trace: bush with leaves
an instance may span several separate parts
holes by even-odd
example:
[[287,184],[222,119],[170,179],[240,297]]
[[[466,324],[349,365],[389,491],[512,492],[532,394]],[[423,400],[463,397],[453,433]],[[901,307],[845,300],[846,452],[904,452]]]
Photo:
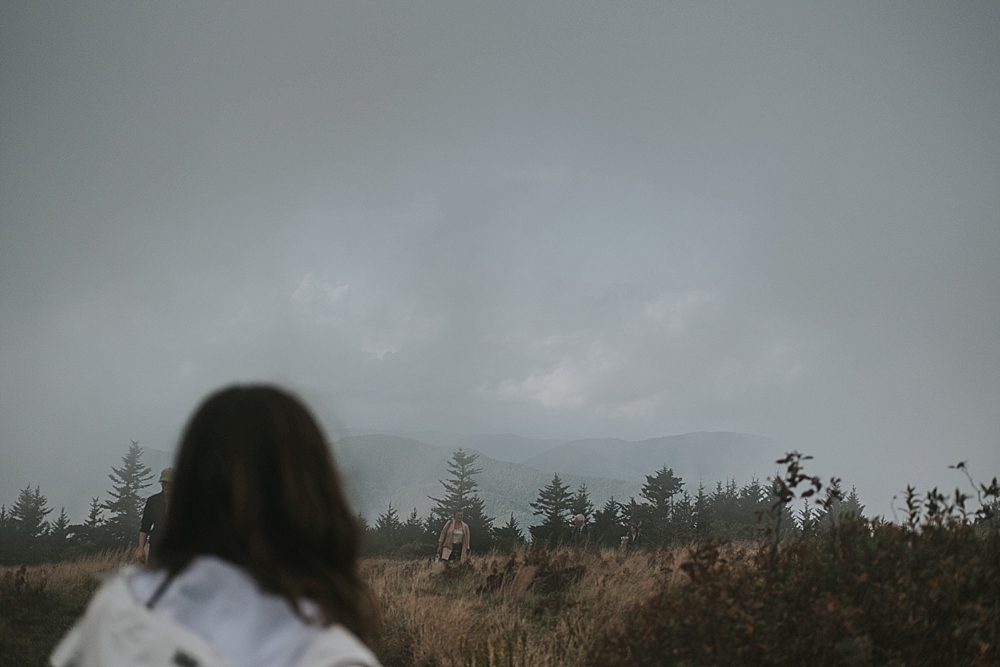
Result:
[[[831,527],[808,540],[772,541],[755,547],[750,562],[722,558],[717,544],[708,540],[692,548],[681,568],[689,580],[683,585],[664,585],[633,611],[629,623],[601,638],[592,656],[592,665],[786,665],[998,665],[1000,656],[1000,531],[983,528],[992,518],[991,506],[1000,495],[995,478],[991,485],[979,485],[980,509],[966,512],[967,494],[944,495],[934,490],[921,497],[911,488],[907,492],[905,521],[899,525],[844,512]],[[793,499],[815,496],[824,486],[817,478],[805,476],[800,465],[804,457],[784,458],[788,473],[774,481],[779,510]],[[828,492],[820,508],[830,512],[835,492]],[[807,491],[796,490],[804,482]]]

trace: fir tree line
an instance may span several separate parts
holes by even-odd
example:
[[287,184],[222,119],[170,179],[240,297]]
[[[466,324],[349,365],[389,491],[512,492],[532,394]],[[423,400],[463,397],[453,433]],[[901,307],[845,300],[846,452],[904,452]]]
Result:
[[143,490],[151,486],[154,475],[148,466],[142,463],[142,449],[138,442],[132,441],[119,467],[114,467],[108,476],[112,483],[107,499],[102,502],[99,497],[92,498],[87,518],[81,524],[71,524],[64,506],[53,521],[47,518],[53,511],[39,486],[27,486],[20,491],[17,499],[11,507],[0,506],[0,565],[31,564],[71,559],[103,551],[128,549],[137,541],[145,499]]
[[[370,525],[365,521],[368,553],[408,558],[433,556],[441,528],[461,508],[472,535],[472,550],[478,553],[515,548],[530,542],[536,546],[577,545],[599,547],[619,547],[634,525],[637,537],[629,544],[654,547],[687,544],[708,538],[723,540],[763,538],[767,535],[806,538],[836,525],[844,515],[862,515],[864,509],[854,488],[845,496],[838,479],[832,480],[823,499],[811,500],[807,495],[799,511],[793,511],[790,498],[782,498],[779,478],[766,485],[755,479],[740,487],[734,480],[717,483],[712,491],[701,484],[693,495],[684,489],[684,481],[665,465],[645,479],[638,499],[630,498],[624,503],[611,498],[599,509],[595,509],[585,484],[573,490],[556,474],[530,504],[538,522],[524,531],[512,515],[504,522],[488,516],[474,477],[482,470],[475,467],[477,455],[457,450],[448,464],[449,479],[440,481],[445,491],[425,518],[419,517],[415,507],[404,522],[392,504]],[[572,520],[576,515],[583,515],[583,525],[574,531]],[[805,478],[801,480],[819,483],[817,478]]]
[[[538,522],[524,530],[511,513],[506,520],[488,516],[476,479],[481,470],[476,465],[477,455],[458,449],[447,464],[447,479],[440,480],[443,492],[426,517],[419,517],[415,507],[404,519],[392,504],[370,524],[362,517],[368,553],[409,558],[433,556],[441,527],[460,509],[471,531],[474,553],[513,549],[530,542],[538,547],[572,544],[606,547],[620,546],[633,527],[637,537],[629,544],[650,546],[679,545],[705,539],[760,539],[766,532],[804,537],[832,527],[843,514],[862,515],[863,509],[854,490],[845,496],[836,478],[827,489],[826,499],[806,504],[796,513],[780,496],[780,478],[767,485],[755,479],[740,487],[732,479],[710,490],[700,484],[693,495],[684,489],[684,481],[665,465],[645,479],[638,500],[616,501],[613,497],[596,510],[585,484],[573,490],[556,474],[530,504]],[[73,558],[106,550],[125,550],[134,545],[139,531],[145,490],[152,485],[153,473],[142,461],[142,448],[133,440],[119,465],[109,475],[112,485],[104,501],[94,496],[85,522],[71,525],[64,507],[54,519],[49,518],[53,511],[39,487],[26,486],[10,508],[0,507],[0,564],[29,564]],[[571,518],[583,515],[583,525],[574,530]]]

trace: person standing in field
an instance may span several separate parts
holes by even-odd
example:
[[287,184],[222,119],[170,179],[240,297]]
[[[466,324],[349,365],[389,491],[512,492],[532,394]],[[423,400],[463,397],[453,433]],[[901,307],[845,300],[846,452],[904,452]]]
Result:
[[586,546],[589,541],[589,537],[586,524],[586,517],[582,514],[577,514],[572,518],[570,543],[575,546]]
[[445,523],[439,538],[437,554],[445,561],[451,561],[458,560],[464,563],[467,559],[470,542],[470,533],[469,526],[463,521],[464,515],[463,510],[456,510],[454,518]]
[[145,504],[141,521],[138,546],[135,553],[136,560],[141,563],[148,563],[155,559],[154,552],[156,546],[156,535],[161,534],[166,520],[166,515],[172,490],[175,469],[169,466],[161,472],[159,480],[161,487],[161,492],[149,497]]
[[182,437],[166,524],[155,540],[155,557],[149,566],[128,566],[105,580],[83,616],[58,645],[49,660],[52,667],[128,666],[133,667],[381,667],[369,646],[376,640],[380,622],[377,602],[357,568],[363,529],[347,502],[328,442],[314,417],[297,397],[275,386],[231,386],[208,397],[193,415]]

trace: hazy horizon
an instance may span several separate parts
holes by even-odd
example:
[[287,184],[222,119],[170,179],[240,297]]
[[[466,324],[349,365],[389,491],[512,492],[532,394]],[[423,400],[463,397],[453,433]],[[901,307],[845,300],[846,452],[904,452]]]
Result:
[[408,5],[263,3],[252,7],[208,3],[126,4],[98,3],[7,3],[0,12],[0,449],[0,503],[11,504],[22,486],[39,484],[57,511],[69,487],[106,482],[90,470],[117,463],[131,440],[169,452],[192,410],[211,391],[232,382],[277,382],[302,394],[336,436],[338,427],[516,434],[540,438],[614,437],[635,440],[704,430],[758,434],[814,456],[813,471],[857,485],[870,512],[888,514],[890,498],[912,483],[920,490],[964,484],[947,466],[965,459],[977,479],[1000,472],[1000,3],[749,3],[433,2]]

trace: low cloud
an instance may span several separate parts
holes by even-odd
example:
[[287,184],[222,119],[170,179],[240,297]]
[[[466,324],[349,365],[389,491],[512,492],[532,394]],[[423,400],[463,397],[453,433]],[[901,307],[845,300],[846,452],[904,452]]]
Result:
[[626,317],[604,327],[521,340],[514,351],[529,366],[525,372],[478,385],[476,392],[494,401],[529,403],[548,411],[580,412],[616,418],[664,419],[708,402],[722,404],[745,397],[754,398],[773,390],[784,390],[807,372],[816,345],[794,331],[723,300],[717,292],[693,291],[665,294],[639,303]]
[[345,317],[349,311],[350,284],[331,281],[324,278],[315,273],[310,272],[306,274],[291,296],[291,300],[297,312],[311,316],[320,321],[336,320]]

